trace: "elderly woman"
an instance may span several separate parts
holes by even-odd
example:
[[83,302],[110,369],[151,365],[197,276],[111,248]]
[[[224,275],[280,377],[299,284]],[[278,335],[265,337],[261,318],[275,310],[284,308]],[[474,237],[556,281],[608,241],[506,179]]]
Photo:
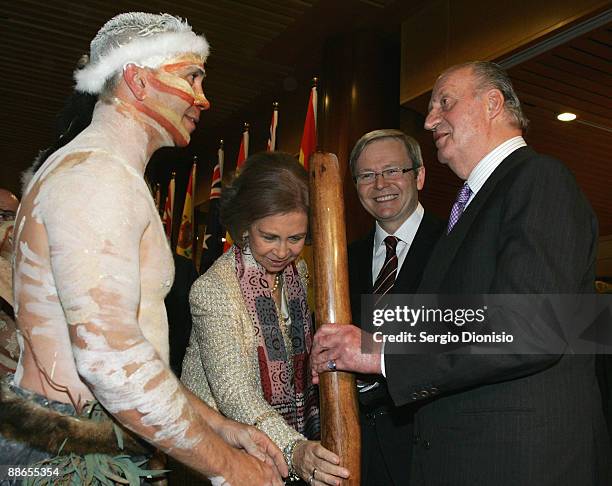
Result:
[[268,151],[250,157],[240,175],[229,188],[224,189],[221,207],[221,218],[235,243],[192,287],[190,297],[193,325],[192,334],[183,365],[182,381],[199,397],[228,417],[255,426],[266,433],[284,453],[295,481],[295,474],[312,485],[335,485],[348,476],[348,471],[338,465],[339,457],[313,440],[319,437],[319,416],[317,391],[311,382],[309,359],[313,330],[306,298],[307,272],[305,262],[298,257],[304,245],[308,229],[308,185],[306,172],[291,155]]

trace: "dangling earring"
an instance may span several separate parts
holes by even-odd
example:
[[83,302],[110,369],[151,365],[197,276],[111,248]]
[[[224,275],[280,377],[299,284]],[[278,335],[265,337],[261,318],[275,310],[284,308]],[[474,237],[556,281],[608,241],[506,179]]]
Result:
[[248,231],[245,231],[242,236],[242,243],[243,241],[242,248],[242,252],[245,254],[251,254],[248,252],[249,248],[249,242]]

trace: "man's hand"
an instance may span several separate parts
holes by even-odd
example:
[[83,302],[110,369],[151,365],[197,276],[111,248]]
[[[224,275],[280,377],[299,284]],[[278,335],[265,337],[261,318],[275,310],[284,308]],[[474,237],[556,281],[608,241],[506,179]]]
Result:
[[[348,371],[366,374],[381,374],[381,343],[374,342],[371,334],[365,332],[353,325],[325,324],[318,329],[314,337],[314,343],[310,358],[312,377],[315,384],[319,382],[319,373],[330,371],[328,364],[331,362],[335,363],[335,369],[339,371]],[[362,342],[364,349],[368,349],[368,353],[362,352]]]
[[282,486],[285,484],[276,469],[241,450],[231,449],[232,453],[226,457],[226,467],[223,468],[222,476],[211,477],[210,480],[213,486],[239,486],[243,485],[264,486]]
[[226,419],[216,427],[216,432],[230,445],[236,448],[245,450],[250,455],[271,466],[279,476],[287,477],[289,473],[288,468],[281,451],[269,438],[266,434],[253,427],[242,424],[228,419]]

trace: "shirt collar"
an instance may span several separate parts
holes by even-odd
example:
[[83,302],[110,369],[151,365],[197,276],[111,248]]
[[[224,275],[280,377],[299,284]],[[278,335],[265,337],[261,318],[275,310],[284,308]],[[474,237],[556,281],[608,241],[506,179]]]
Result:
[[[404,222],[393,235],[397,237],[400,240],[410,245],[415,236],[424,214],[424,209],[419,202],[413,212]],[[384,239],[391,234],[388,234],[376,221],[374,240],[374,249],[384,244]]]
[[486,155],[476,166],[472,171],[466,181],[473,193],[471,200],[482,187],[493,172],[507,156],[519,148],[527,145],[522,136],[517,136],[503,142]]

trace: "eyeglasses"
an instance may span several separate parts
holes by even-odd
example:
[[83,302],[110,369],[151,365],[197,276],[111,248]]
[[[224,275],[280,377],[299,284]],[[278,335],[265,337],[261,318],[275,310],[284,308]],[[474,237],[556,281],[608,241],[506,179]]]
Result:
[[384,180],[396,180],[400,178],[404,173],[414,170],[418,170],[420,167],[403,168],[395,167],[391,167],[383,170],[379,172],[369,171],[371,172],[362,172],[352,177],[355,183],[359,185],[367,185],[375,182],[377,177],[377,176],[381,175]]

